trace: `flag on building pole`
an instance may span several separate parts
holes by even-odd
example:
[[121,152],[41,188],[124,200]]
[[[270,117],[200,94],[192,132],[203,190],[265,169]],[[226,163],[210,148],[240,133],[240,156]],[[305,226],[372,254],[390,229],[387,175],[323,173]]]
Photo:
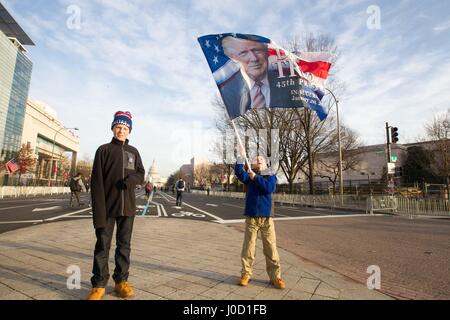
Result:
[[6,163],[6,168],[7,168],[10,174],[11,174],[19,170],[19,166],[14,158],[10,160]]
[[252,109],[269,108],[292,108],[307,107],[315,111],[321,121],[327,117],[327,112],[320,103],[325,91],[324,83],[327,78],[331,63],[332,54],[325,52],[306,52],[295,54],[284,49],[269,39],[261,36],[255,35],[232,33],[205,35],[198,38],[199,42],[215,80],[228,113],[231,119],[237,118]]

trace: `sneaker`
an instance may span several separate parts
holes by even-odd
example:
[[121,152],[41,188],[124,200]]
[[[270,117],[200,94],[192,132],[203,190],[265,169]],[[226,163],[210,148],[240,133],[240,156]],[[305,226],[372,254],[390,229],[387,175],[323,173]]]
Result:
[[87,300],[101,300],[103,297],[105,293],[105,288],[92,288],[92,289],[88,297],[87,296]]
[[285,288],[285,284],[284,280],[283,280],[280,278],[276,278],[275,280],[271,281],[271,282],[275,288],[279,289],[283,289]]
[[247,286],[250,280],[250,277],[247,275],[243,275],[240,280],[239,285],[242,286]]
[[127,281],[122,281],[118,283],[116,283],[114,290],[121,298],[129,298],[133,296],[134,296],[134,291],[129,285]]

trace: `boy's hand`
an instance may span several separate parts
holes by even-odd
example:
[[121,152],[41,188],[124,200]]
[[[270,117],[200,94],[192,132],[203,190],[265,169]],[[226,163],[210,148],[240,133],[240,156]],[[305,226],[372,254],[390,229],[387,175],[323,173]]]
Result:
[[256,173],[250,169],[248,173],[251,180],[254,180],[255,176],[256,178]]

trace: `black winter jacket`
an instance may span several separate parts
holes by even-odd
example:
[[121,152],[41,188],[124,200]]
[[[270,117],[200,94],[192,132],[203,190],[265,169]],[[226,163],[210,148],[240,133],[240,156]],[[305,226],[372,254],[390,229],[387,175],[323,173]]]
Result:
[[114,138],[110,143],[102,145],[97,149],[94,160],[91,178],[91,191],[93,218],[94,228],[102,228],[106,226],[107,217],[134,216],[136,211],[135,196],[135,186],[143,183],[145,171],[138,150],[128,144],[128,138],[124,143]]

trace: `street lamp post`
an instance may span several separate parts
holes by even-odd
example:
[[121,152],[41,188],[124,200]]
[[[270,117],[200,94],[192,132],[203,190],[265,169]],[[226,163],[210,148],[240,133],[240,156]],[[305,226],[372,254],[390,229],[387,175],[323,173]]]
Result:
[[51,186],[52,174],[52,173],[54,170],[53,162],[55,145],[56,141],[56,137],[59,132],[64,129],[69,130],[79,130],[79,129],[75,127],[73,128],[69,128],[63,127],[56,131],[54,136],[53,143],[52,151],[50,165],[51,166],[48,178],[48,186]]
[[341,135],[340,124],[339,115],[338,100],[331,90],[330,91],[327,87],[326,90],[330,93],[333,98],[335,102],[336,108],[337,131],[338,135],[338,139],[339,159],[339,175],[340,189],[341,205],[343,205],[343,187],[344,189],[343,183],[342,156]]

